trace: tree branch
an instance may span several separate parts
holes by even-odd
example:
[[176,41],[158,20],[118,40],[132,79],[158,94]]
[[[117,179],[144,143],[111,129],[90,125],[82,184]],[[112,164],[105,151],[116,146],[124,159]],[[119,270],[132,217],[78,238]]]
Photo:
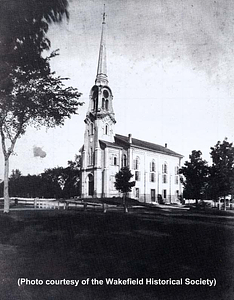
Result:
[[0,128],[1,134],[1,136],[2,148],[5,159],[7,155],[7,154],[5,142],[5,137],[2,127]]
[[19,126],[19,128],[14,137],[14,138],[11,139],[11,145],[8,149],[7,153],[8,157],[11,155],[14,149],[15,144],[18,138],[22,131],[22,124],[23,126],[22,122]]

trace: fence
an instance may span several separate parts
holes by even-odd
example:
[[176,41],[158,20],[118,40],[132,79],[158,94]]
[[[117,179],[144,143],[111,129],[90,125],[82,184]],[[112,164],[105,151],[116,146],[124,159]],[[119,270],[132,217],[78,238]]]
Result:
[[[63,203],[60,201],[53,198],[49,199],[39,198],[27,198],[15,197],[11,197],[10,200],[10,207],[13,208],[22,208],[41,209],[59,209],[60,207],[64,207],[64,203]],[[0,198],[0,202],[3,206],[3,198]]]
[[[204,199],[206,200],[198,200],[198,204],[202,206],[202,205],[211,207],[213,208],[224,209],[224,199],[219,199],[219,201],[210,200]],[[233,210],[234,208],[233,200],[231,200],[227,198],[226,201],[226,209],[229,210]],[[185,199],[184,202],[184,204],[189,205],[194,205],[196,204],[196,200],[194,199]]]
[[[85,210],[89,208],[96,209],[101,208],[105,210],[107,210],[106,209],[108,205],[99,203],[87,202],[85,202],[79,199],[60,200],[53,198],[49,199],[41,198],[27,198],[15,197],[11,197],[10,200],[10,208],[15,209],[59,209],[80,208],[84,210]],[[0,197],[0,205],[3,206],[3,203],[4,199]]]

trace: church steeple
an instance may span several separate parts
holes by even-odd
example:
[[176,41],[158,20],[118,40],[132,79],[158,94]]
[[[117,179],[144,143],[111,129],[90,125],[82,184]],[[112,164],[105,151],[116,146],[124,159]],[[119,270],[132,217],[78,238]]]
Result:
[[87,149],[91,147],[93,149],[99,148],[99,140],[103,140],[111,142],[114,142],[114,126],[116,122],[115,117],[113,106],[113,96],[112,91],[108,83],[106,60],[105,30],[106,22],[106,14],[104,9],[102,24],[101,40],[100,45],[98,64],[97,73],[96,77],[95,84],[91,89],[89,98],[90,100],[88,111],[86,115],[85,123],[87,124],[86,129],[85,138],[86,142],[91,135],[92,137],[86,146]]
[[99,54],[98,63],[97,74],[95,82],[96,85],[100,85],[105,86],[103,85],[108,85],[107,69],[106,58],[106,42],[105,37],[106,21],[105,23],[106,18],[105,7],[105,3],[104,6],[104,10],[103,15],[102,28],[101,37]]

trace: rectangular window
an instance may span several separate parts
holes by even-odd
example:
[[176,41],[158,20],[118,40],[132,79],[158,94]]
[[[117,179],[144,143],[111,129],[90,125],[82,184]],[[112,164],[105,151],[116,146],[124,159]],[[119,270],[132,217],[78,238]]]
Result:
[[139,198],[139,188],[135,188],[136,198]]
[[138,170],[139,168],[139,158],[138,157],[134,160],[133,161],[133,166],[134,170]]
[[151,201],[155,202],[155,189],[151,189]]
[[163,198],[166,199],[167,197],[167,190],[165,188],[163,191]]
[[136,160],[133,160],[133,167],[135,171],[136,169]]
[[113,191],[117,190],[115,188],[115,176],[111,175],[110,178],[110,189]]
[[175,176],[175,184],[178,184],[179,182],[179,176]]
[[151,182],[155,182],[155,173],[150,173],[150,180]]
[[167,176],[168,175],[164,174],[162,179],[164,184],[167,183]]
[[136,181],[140,181],[140,172],[139,171],[135,171],[135,179]]

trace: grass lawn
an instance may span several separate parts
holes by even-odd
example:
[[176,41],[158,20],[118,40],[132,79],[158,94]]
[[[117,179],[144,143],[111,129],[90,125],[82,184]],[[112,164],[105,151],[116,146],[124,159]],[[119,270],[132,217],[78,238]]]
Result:
[[[101,212],[63,211],[15,211],[7,215],[0,213],[0,300],[15,300],[54,299],[58,300],[103,299],[177,299],[181,300],[194,299],[215,299],[234,300],[234,229],[233,222],[212,222],[155,214],[139,213],[125,214],[118,212],[109,212],[105,214]],[[82,280],[86,278],[103,280],[103,285],[93,285],[90,280],[88,285],[71,286],[62,284],[58,285],[45,285],[46,280],[64,279],[69,280]],[[105,278],[136,279],[143,279],[144,285],[106,285]],[[163,279],[184,279],[182,285],[145,285],[146,278]],[[193,285],[185,286],[184,278],[197,279],[216,279],[216,287],[211,287],[204,285]],[[39,279],[44,281],[42,285],[23,285],[19,287],[17,283],[18,278]]]

